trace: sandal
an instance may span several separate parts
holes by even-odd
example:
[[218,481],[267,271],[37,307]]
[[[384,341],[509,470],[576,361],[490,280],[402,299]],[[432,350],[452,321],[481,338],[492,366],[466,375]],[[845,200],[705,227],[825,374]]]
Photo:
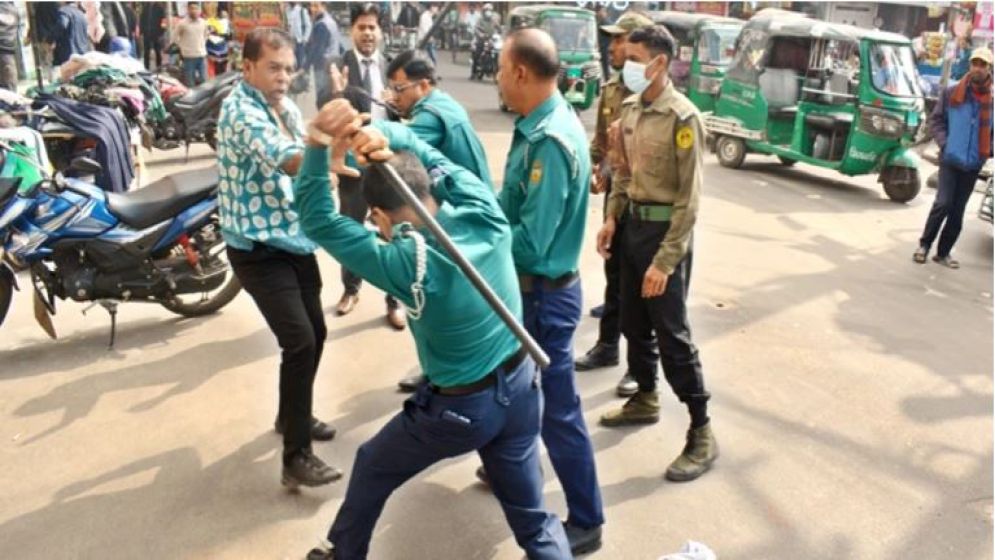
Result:
[[958,269],[960,266],[959,261],[949,256],[942,257],[935,255],[932,260],[937,263],[952,269]]
[[926,260],[928,249],[924,247],[919,247],[913,255],[913,261],[919,264],[925,264]]

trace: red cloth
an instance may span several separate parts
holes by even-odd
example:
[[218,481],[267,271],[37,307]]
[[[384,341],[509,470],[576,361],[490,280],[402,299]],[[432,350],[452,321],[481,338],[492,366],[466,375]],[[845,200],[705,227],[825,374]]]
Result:
[[979,84],[971,83],[971,73],[967,73],[955,87],[949,103],[955,106],[962,104],[966,99],[968,87],[980,105],[979,142],[979,155],[983,161],[990,156],[992,147],[991,142],[992,132],[991,128],[993,99],[992,92],[992,78],[990,74],[986,82]]

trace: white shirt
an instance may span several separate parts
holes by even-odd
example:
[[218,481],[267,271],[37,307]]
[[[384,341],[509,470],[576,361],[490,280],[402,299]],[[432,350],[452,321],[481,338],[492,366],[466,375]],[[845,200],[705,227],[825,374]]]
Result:
[[[364,60],[370,60],[369,67],[371,87],[371,91],[369,92],[374,99],[383,100],[383,94],[385,87],[378,62],[379,58],[379,50],[375,51],[370,58],[365,57],[360,51],[354,49],[360,71],[360,80],[366,67]],[[388,115],[384,108],[376,104],[371,104],[371,116],[373,120],[387,119]]]
[[466,20],[468,25],[468,28],[472,31],[476,26],[480,19],[480,12],[470,12],[467,16]]
[[418,34],[419,41],[423,39],[431,31],[433,24],[433,15],[431,11],[427,9],[420,15]]

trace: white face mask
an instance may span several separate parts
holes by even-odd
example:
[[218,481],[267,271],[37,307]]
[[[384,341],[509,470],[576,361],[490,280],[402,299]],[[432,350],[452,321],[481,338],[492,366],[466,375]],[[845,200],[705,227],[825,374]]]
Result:
[[626,60],[622,70],[622,81],[629,90],[637,94],[641,94],[651,85],[651,81],[645,77],[645,72],[648,65],[628,60]]

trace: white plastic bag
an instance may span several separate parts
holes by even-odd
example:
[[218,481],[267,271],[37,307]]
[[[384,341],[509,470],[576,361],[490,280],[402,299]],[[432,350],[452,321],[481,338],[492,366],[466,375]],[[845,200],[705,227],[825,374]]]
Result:
[[664,555],[657,560],[717,560],[717,555],[708,547],[700,542],[692,541],[688,541],[681,547],[680,552]]

